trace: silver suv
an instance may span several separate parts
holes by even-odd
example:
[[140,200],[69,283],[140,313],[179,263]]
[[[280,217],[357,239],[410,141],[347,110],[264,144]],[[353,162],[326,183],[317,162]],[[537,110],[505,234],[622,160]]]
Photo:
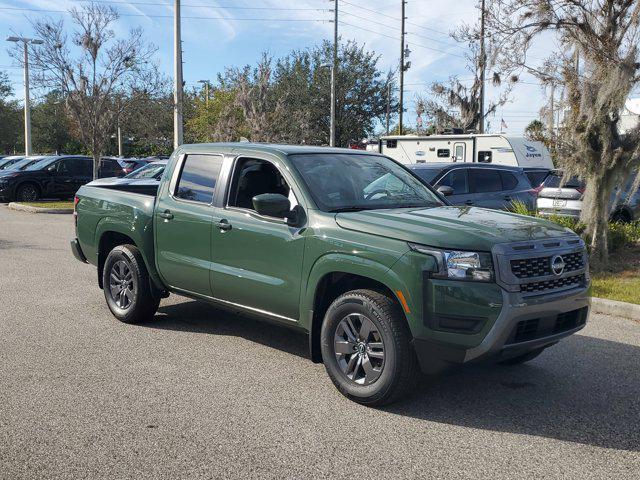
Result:
[[[579,218],[582,210],[585,187],[585,183],[574,176],[563,183],[563,171],[552,171],[547,177],[539,188],[537,202],[537,209],[539,214],[545,216],[555,215]],[[630,195],[635,174],[630,175],[623,188],[616,187],[610,200],[611,210],[611,220],[616,221],[629,222],[640,219],[640,190]]]

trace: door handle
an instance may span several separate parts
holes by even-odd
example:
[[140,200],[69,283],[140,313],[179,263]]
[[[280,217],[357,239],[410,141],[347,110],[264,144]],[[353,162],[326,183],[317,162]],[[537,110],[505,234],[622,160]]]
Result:
[[215,224],[219,229],[224,231],[228,231],[232,229],[232,225],[225,219],[223,219],[215,223]]
[[503,197],[505,201],[510,201],[508,202],[512,201],[512,198],[511,197],[507,195],[508,196],[505,196]]
[[474,201],[472,200],[468,200],[464,203],[466,203],[466,205],[473,205],[474,203]]
[[158,214],[158,216],[164,219],[169,220],[174,218],[174,215],[169,211],[171,210],[165,210],[165,211]]

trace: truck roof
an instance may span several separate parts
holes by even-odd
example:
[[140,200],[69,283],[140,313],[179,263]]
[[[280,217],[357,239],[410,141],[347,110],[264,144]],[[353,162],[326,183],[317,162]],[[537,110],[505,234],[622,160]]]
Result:
[[209,143],[185,144],[180,147],[189,150],[207,150],[212,148],[245,149],[253,150],[258,152],[271,153],[276,152],[287,155],[294,154],[334,153],[361,155],[378,155],[378,153],[369,151],[352,149],[321,146],[278,144],[252,142],[222,142],[218,143]]

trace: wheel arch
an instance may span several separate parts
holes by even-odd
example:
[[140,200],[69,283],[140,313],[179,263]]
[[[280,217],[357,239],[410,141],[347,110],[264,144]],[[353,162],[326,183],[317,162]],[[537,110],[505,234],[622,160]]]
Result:
[[320,349],[320,330],[327,308],[337,297],[348,291],[359,289],[368,289],[380,292],[388,296],[398,303],[404,315],[404,320],[408,322],[407,313],[411,312],[407,305],[404,296],[407,292],[405,284],[389,267],[371,260],[343,254],[328,254],[317,261],[310,274],[305,295],[301,307],[301,318],[308,333],[310,354],[312,361],[318,363],[322,361]]

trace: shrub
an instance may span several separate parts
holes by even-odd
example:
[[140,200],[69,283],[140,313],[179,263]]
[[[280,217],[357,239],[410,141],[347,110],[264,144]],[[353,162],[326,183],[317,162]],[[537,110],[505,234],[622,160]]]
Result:
[[526,203],[520,200],[513,200],[509,209],[512,212],[516,214],[531,216],[535,216],[535,211],[530,210]]

